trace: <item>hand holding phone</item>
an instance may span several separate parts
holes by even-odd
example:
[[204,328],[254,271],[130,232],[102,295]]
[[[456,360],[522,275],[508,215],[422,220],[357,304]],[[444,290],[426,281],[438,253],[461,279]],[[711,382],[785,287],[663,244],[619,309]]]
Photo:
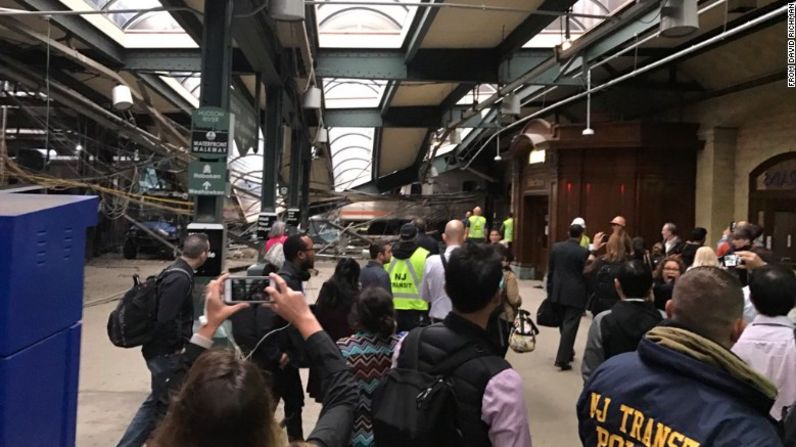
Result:
[[225,284],[224,302],[227,304],[236,304],[240,303],[257,304],[270,303],[271,299],[265,289],[270,286],[271,282],[269,277],[257,276],[248,276],[244,277],[226,277]]

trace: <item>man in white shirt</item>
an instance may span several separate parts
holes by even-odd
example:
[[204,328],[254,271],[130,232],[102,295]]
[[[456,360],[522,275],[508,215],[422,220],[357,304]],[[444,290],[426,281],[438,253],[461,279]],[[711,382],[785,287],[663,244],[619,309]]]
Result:
[[437,322],[443,320],[452,309],[452,303],[445,290],[445,269],[442,262],[441,256],[448,260],[452,251],[457,248],[463,243],[465,235],[465,228],[462,222],[458,220],[452,220],[447,223],[442,237],[446,245],[446,251],[442,254],[428,257],[426,261],[420,293],[422,299],[427,300],[430,304],[430,310],[429,314],[432,322]]
[[775,384],[779,392],[769,415],[779,421],[783,415],[783,408],[793,405],[796,401],[796,340],[794,336],[794,324],[787,316],[796,303],[796,274],[788,267],[776,265],[766,265],[751,271],[749,286],[751,300],[758,313],[750,325],[744,330],[737,343],[733,346],[732,351],[745,361],[754,369],[765,376]]

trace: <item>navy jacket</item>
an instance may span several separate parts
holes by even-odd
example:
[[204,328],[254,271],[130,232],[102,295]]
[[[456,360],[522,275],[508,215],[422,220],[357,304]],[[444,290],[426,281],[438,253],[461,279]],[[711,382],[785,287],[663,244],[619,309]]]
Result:
[[580,438],[584,446],[611,445],[653,445],[687,447],[781,446],[777,431],[767,414],[774,402],[756,389],[724,371],[643,338],[636,352],[621,354],[610,359],[597,368],[584,388],[577,405]]
[[360,271],[360,278],[359,278],[362,290],[368,287],[380,287],[384,289],[392,295],[390,278],[383,266],[384,265],[372,260]]

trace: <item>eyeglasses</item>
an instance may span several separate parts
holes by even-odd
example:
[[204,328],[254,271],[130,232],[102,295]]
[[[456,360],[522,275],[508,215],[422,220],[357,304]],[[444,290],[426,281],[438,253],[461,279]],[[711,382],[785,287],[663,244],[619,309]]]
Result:
[[673,267],[675,268],[670,267],[666,267],[662,269],[665,271],[675,271],[679,272],[681,270],[677,267]]

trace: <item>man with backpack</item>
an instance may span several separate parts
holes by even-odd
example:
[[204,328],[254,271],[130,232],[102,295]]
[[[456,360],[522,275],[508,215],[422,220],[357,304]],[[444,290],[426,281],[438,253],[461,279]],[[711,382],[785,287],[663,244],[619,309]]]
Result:
[[179,360],[178,354],[191,338],[194,312],[192,295],[194,271],[202,266],[208,258],[210,247],[207,236],[202,233],[188,235],[183,245],[182,254],[177,260],[158,275],[157,281],[154,324],[148,340],[142,344],[142,352],[151,375],[151,392],[135,415],[117,447],[142,446],[165,414],[168,404],[168,398],[165,388],[166,381],[177,367]]
[[467,242],[460,248],[453,251],[445,265],[446,290],[454,309],[442,322],[412,330],[395,350],[394,367],[374,394],[373,413],[375,442],[381,447],[402,446],[532,446],[521,377],[501,355],[487,333],[488,321],[496,315],[495,309],[501,304],[500,283],[503,276],[501,258],[493,247]]

